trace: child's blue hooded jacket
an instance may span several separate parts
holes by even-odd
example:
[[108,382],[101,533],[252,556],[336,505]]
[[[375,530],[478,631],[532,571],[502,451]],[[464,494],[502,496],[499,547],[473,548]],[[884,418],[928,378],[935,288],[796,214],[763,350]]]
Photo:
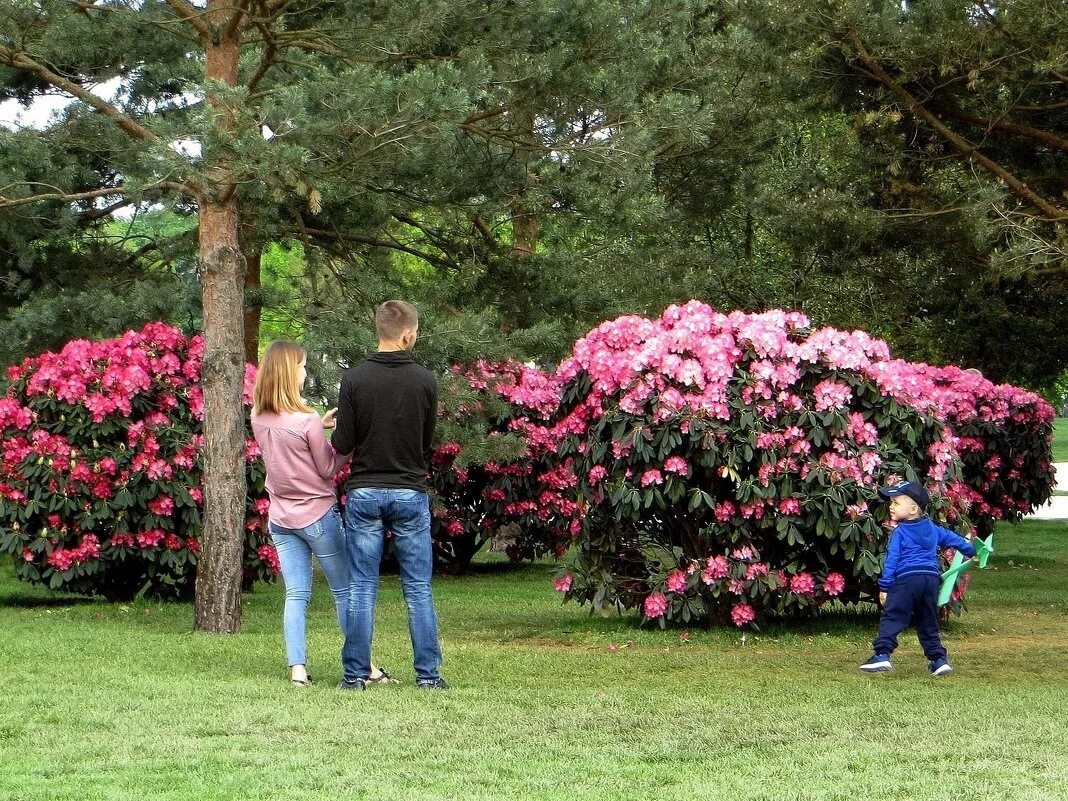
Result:
[[938,559],[939,550],[943,548],[954,548],[970,558],[976,554],[974,547],[965,539],[956,533],[933,523],[927,516],[915,520],[899,522],[891,537],[884,563],[882,575],[878,583],[881,590],[888,590],[897,578],[916,574],[940,575],[941,571]]

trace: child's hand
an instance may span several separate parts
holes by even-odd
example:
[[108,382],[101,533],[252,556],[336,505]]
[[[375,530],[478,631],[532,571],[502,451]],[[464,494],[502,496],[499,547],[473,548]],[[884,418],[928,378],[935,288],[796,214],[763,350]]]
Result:
[[879,601],[880,605],[885,606],[887,601],[887,592],[883,591],[880,591],[879,596]]
[[334,428],[336,424],[336,418],[337,408],[336,407],[327,411],[322,417],[322,424],[325,430],[326,429]]

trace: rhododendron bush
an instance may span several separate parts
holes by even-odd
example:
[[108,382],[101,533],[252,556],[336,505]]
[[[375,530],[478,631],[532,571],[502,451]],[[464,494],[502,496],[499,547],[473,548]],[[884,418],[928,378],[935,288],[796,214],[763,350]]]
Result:
[[[552,437],[585,516],[573,563],[557,578],[556,589],[599,610],[638,608],[653,621],[716,619],[747,626],[762,614],[810,613],[832,599],[848,603],[873,598],[888,531],[885,503],[877,503],[877,487],[900,477],[923,481],[933,492],[932,517],[966,534],[970,532],[969,507],[984,515],[1011,508],[1015,514],[1048,496],[1048,422],[1036,396],[1003,398],[993,414],[977,399],[973,417],[993,424],[976,433],[986,454],[998,451],[997,422],[1015,418],[1025,431],[1006,447],[1024,447],[1009,457],[1014,486],[985,475],[964,483],[954,424],[974,423],[962,399],[976,388],[946,389],[962,376],[891,360],[886,344],[861,333],[810,329],[808,319],[798,313],[720,314],[697,301],[668,309],[658,321],[628,316],[601,325],[578,343],[556,377],[563,384],[562,407],[546,436]],[[966,585],[961,584],[951,603],[958,609]],[[1028,495],[1008,497],[1026,485]]]
[[[517,560],[574,551],[555,588],[599,611],[634,609],[661,624],[711,619],[746,627],[764,616],[807,614],[832,601],[849,604],[872,599],[890,527],[876,488],[900,477],[922,481],[933,491],[932,517],[964,534],[1018,517],[1047,500],[1053,490],[1050,451],[1052,408],[1035,395],[953,367],[937,368],[893,360],[885,343],[860,332],[815,329],[798,313],[721,314],[695,300],[654,320],[631,316],[604,323],[574,345],[573,355],[553,375],[516,363],[480,363],[454,368],[441,382],[439,444],[432,455],[433,541],[439,568],[462,569],[487,542]],[[10,389],[0,401],[0,549],[13,555],[19,577],[69,591],[127,597],[140,590],[177,594],[192,588],[201,531],[201,341],[162,323],[103,342],[72,341],[59,354],[46,354],[9,369]],[[277,558],[266,531],[262,464],[254,441],[247,439],[248,487],[245,564],[246,585],[277,573]],[[968,575],[957,586],[949,608],[960,610]],[[246,370],[246,404],[250,401],[253,367]]]
[[[536,369],[513,362],[500,364],[482,362],[452,369],[442,384],[442,407],[439,433],[444,442],[435,449],[432,459],[432,477],[434,493],[433,536],[436,558],[446,569],[461,570],[487,542],[514,560],[536,558],[549,553],[563,555],[579,527],[578,504],[555,452],[556,440],[546,435],[548,422],[558,408],[561,390],[556,379]],[[474,442],[468,425],[474,421],[484,442]]]
[[1054,408],[1037,394],[1009,385],[996,385],[975,372],[952,366],[941,367],[893,361],[872,366],[871,371],[885,390],[903,402],[928,410],[948,425],[957,439],[956,446],[963,463],[962,473],[965,486],[958,489],[971,505],[971,517],[983,536],[990,533],[995,522],[1002,520],[1014,522],[1050,500],[1055,484],[1051,455],[1052,424],[1055,416]]
[[[67,591],[127,598],[143,589],[159,594],[181,594],[192,590],[201,534],[201,464],[203,399],[198,383],[204,342],[164,323],[154,323],[116,339],[97,342],[71,341],[58,353],[46,353],[9,369],[10,389],[0,401],[0,549],[14,556],[18,577]],[[246,452],[249,488],[244,565],[246,584],[275,575],[278,559],[265,533],[262,464],[254,441],[248,438]],[[250,402],[254,367],[246,370],[245,401]]]

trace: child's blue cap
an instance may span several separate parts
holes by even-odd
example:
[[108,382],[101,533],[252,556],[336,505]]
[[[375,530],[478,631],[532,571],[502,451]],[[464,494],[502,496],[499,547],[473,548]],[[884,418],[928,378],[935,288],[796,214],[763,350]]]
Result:
[[888,487],[880,488],[879,494],[887,498],[903,495],[908,497],[915,501],[922,509],[926,508],[930,502],[930,498],[928,493],[922,485],[916,482],[901,481],[896,484]]

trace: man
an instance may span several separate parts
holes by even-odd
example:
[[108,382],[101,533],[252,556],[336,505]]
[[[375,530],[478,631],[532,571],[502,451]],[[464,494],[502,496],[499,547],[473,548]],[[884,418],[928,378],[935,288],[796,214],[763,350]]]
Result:
[[370,675],[374,612],[385,533],[390,530],[400,568],[402,588],[408,612],[417,686],[425,689],[448,690],[448,684],[440,677],[441,652],[438,635],[438,623],[431,592],[433,557],[430,530],[430,512],[426,478],[437,413],[437,388],[435,375],[415,362],[410,352],[418,338],[418,311],[407,302],[392,300],[379,305],[375,317],[379,350],[343,375],[332,444],[339,453],[353,453],[350,476],[346,485],[345,534],[350,570],[349,607],[342,658],[344,676],[340,689],[363,690]]

